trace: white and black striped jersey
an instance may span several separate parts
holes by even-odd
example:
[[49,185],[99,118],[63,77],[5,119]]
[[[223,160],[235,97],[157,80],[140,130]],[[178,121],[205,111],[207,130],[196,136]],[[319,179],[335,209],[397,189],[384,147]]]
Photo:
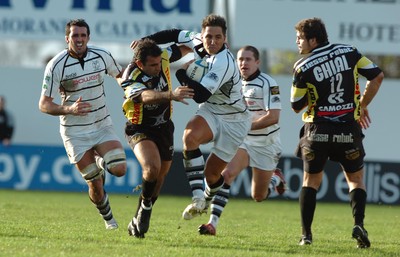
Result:
[[246,107],[241,90],[241,82],[239,70],[234,55],[226,47],[219,52],[218,54],[209,56],[205,52],[203,48],[203,44],[200,38],[201,34],[199,33],[182,30],[179,34],[178,43],[181,43],[193,49],[194,51],[195,59],[205,59],[208,64],[208,71],[199,83],[212,93],[212,95],[204,104],[215,114],[220,115],[226,115],[240,113],[245,111]]
[[213,114],[227,116],[229,115],[246,112],[247,108],[245,104],[241,90],[241,80],[239,70],[234,55],[225,46],[217,55],[208,55],[203,46],[203,42],[201,40],[201,33],[186,30],[172,29],[170,30],[161,31],[147,37],[152,39],[159,44],[176,43],[185,45],[193,50],[195,59],[205,59],[208,64],[208,71],[200,81],[201,85],[211,92],[212,96],[205,102],[200,105],[205,105]]
[[61,99],[61,105],[71,105],[81,97],[83,102],[89,102],[91,105],[91,110],[86,116],[60,115],[60,133],[69,136],[79,135],[81,133],[89,133],[95,131],[105,126],[112,125],[111,117],[107,108],[104,89],[104,78],[106,74],[115,78],[121,72],[122,68],[107,50],[98,47],[88,46],[86,56],[81,59],[73,58],[66,49],[55,56],[47,65],[45,70],[42,91],[42,95],[54,98],[60,93]]
[[[279,87],[275,80],[270,76],[257,70],[257,72],[250,76],[247,80],[243,79],[242,84],[243,94],[248,108],[252,115],[253,121],[258,119],[266,114],[269,109],[277,109],[281,110],[281,100]],[[272,139],[280,136],[278,132],[280,128],[279,124],[275,124],[262,129],[254,130],[250,130],[246,139],[248,141],[252,144],[259,145],[265,145],[268,139]]]

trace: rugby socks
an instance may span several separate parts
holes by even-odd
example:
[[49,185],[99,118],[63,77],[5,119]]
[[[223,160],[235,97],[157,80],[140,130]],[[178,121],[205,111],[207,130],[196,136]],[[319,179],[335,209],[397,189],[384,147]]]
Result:
[[301,216],[302,232],[303,235],[311,235],[311,227],[313,220],[315,210],[316,206],[316,200],[317,190],[313,188],[309,187],[302,187],[300,194],[299,200]]
[[108,221],[112,219],[113,217],[113,216],[110,205],[108,197],[108,195],[104,190],[104,195],[103,199],[99,204],[95,204],[100,214],[104,220]]
[[[137,217],[138,212],[142,202],[143,201],[144,206],[148,207],[152,207],[153,199],[152,197],[155,189],[156,183],[157,185],[157,180],[150,182],[151,181],[146,181],[143,177],[142,179],[142,191],[140,196],[139,197],[138,205],[136,210],[135,217]],[[155,198],[154,203],[155,201],[158,198]]]
[[208,185],[206,182],[206,187],[204,193],[204,197],[206,201],[207,204],[210,203],[213,198],[222,187],[224,184],[224,177],[221,175],[217,182],[211,185]]
[[183,164],[185,171],[193,197],[198,198],[203,198],[204,182],[204,167],[205,163],[204,158],[199,148],[195,150],[185,151],[184,149],[183,154]]
[[359,225],[363,227],[363,225],[365,214],[366,200],[367,196],[366,192],[362,189],[360,188],[356,188],[349,193],[350,199],[350,203],[354,220],[354,225]]
[[281,181],[280,177],[276,175],[272,175],[270,181],[268,188],[269,189],[268,191],[269,193],[268,193],[266,198],[268,198],[268,197],[270,193],[270,192],[274,191],[276,186],[278,186],[279,185]]
[[146,206],[148,206],[151,204],[152,200],[152,199],[157,182],[157,180],[151,181],[146,181],[143,177],[142,180],[142,191],[141,196]]
[[216,194],[216,197],[213,198],[211,202],[211,213],[209,221],[209,223],[213,225],[214,228],[216,228],[218,224],[221,215],[224,209],[224,208],[228,202],[230,193],[230,185],[224,183],[222,187]]

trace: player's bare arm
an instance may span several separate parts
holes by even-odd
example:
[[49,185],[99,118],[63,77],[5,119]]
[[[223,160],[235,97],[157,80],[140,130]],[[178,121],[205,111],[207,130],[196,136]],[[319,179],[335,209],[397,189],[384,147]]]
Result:
[[256,130],[265,128],[275,124],[279,123],[280,111],[280,109],[269,109],[266,114],[257,119],[252,122],[251,130]]
[[169,101],[173,100],[174,101],[181,102],[185,104],[189,104],[183,99],[192,99],[194,95],[194,90],[186,86],[178,86],[174,91],[160,92],[152,90],[146,90],[141,93],[139,97],[141,102],[146,104],[150,104]]
[[380,74],[370,81],[367,81],[366,85],[365,90],[362,97],[361,98],[360,103],[361,107],[367,107],[370,103],[377,93],[380,87],[384,77],[384,75],[382,71]]
[[360,104],[361,112],[359,122],[362,128],[365,129],[369,128],[371,121],[367,107],[373,99],[377,93],[380,87],[384,77],[384,75],[382,71],[380,74],[370,81],[367,81],[366,85],[365,90],[362,97],[361,96]]
[[41,112],[52,115],[56,116],[65,115],[69,114],[79,116],[85,116],[91,110],[91,106],[90,103],[84,102],[82,102],[82,98],[80,97],[73,105],[69,106],[67,106],[59,105],[53,102],[53,98],[46,96],[42,95],[39,101],[39,108]]

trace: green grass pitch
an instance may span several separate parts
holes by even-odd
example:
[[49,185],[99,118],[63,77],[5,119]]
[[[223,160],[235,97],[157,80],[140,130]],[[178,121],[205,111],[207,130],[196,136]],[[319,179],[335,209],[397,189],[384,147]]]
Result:
[[191,200],[190,196],[184,197],[167,196],[161,195],[154,207],[150,227],[145,239],[129,237],[126,228],[136,207],[137,195],[109,194],[114,215],[120,226],[118,230],[110,231],[105,230],[103,221],[89,200],[86,192],[78,193],[23,191],[0,190],[0,256],[134,256],[294,256],[380,256],[400,256],[400,206],[377,205],[367,204],[365,224],[371,241],[371,249],[357,249],[355,240],[351,239],[352,221],[350,204],[342,203],[326,203],[318,202],[313,225],[314,242],[312,246],[297,246],[301,231],[298,202],[281,199],[257,203],[249,199],[231,198],[220,221],[216,237],[199,235],[196,229],[199,225],[208,221],[209,215],[204,215],[190,221],[181,220],[181,212]]

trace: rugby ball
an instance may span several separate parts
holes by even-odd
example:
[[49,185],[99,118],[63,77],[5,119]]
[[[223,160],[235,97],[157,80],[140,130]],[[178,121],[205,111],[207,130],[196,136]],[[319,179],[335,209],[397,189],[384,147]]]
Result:
[[208,66],[207,62],[203,59],[197,59],[189,65],[186,71],[187,76],[191,79],[197,82],[200,82],[203,77],[208,71]]

